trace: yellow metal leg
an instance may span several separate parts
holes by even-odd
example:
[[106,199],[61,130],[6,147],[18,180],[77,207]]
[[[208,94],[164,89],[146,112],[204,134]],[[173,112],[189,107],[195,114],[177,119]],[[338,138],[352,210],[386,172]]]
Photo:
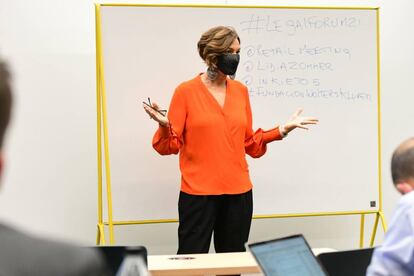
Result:
[[97,239],[96,244],[99,245],[104,245],[106,244],[105,239],[104,227],[103,224],[98,224],[97,227]]
[[99,226],[97,228],[96,245],[100,245],[100,237],[101,239],[100,235]]
[[383,228],[384,234],[387,230],[387,227],[384,216],[383,212],[379,212],[380,217],[381,219],[381,223]]
[[372,234],[371,237],[370,243],[370,247],[373,247],[375,239],[377,227],[378,227],[378,224],[380,216],[379,213],[380,215],[379,211],[376,215],[375,221]]
[[360,248],[363,248],[364,242],[364,230],[365,224],[364,226],[365,222],[365,215],[363,214],[361,214],[360,229]]
[[[98,145],[99,143],[101,138],[100,119],[102,115],[103,131],[104,152],[105,168],[105,174],[107,197],[108,218],[109,226],[109,236],[110,244],[113,245],[114,243],[113,219],[112,212],[112,205],[111,182],[110,166],[109,147],[109,142],[107,121],[106,98],[105,91],[104,70],[104,66],[102,54],[102,41],[101,24],[100,5],[95,3],[96,21],[96,33],[97,55],[97,71],[99,89],[97,94],[98,108]],[[101,189],[102,185],[100,183],[98,192],[99,194],[98,198],[99,202],[98,206],[99,223],[102,223],[102,212],[101,208],[102,204],[101,199]],[[99,168],[98,173],[101,173],[101,162],[99,158],[101,158],[101,149],[99,144],[98,146],[98,168]]]

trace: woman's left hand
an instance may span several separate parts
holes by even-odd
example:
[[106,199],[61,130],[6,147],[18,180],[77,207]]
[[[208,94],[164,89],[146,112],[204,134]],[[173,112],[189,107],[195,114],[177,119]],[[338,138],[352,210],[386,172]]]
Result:
[[296,128],[308,129],[309,128],[305,125],[316,124],[320,121],[315,117],[305,117],[299,116],[303,113],[303,109],[298,109],[291,117],[288,122],[284,124],[284,133],[285,135]]

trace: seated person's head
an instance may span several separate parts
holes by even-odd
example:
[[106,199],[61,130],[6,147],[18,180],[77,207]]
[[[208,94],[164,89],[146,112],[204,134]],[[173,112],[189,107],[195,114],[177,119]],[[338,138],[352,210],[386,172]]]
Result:
[[396,188],[400,193],[405,194],[414,190],[414,138],[410,138],[402,143],[398,147],[394,152],[392,158],[391,166],[392,176],[393,181]]

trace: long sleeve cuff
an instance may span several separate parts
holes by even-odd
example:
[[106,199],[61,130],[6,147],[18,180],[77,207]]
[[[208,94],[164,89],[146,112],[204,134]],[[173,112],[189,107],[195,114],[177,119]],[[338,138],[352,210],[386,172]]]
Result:
[[171,125],[169,126],[161,126],[160,124],[159,129],[159,133],[160,137],[165,138],[170,136],[171,130]]
[[280,130],[280,127],[278,126],[274,128],[266,131],[263,131],[263,141],[266,143],[273,142],[271,141],[279,140],[283,139],[284,136]]

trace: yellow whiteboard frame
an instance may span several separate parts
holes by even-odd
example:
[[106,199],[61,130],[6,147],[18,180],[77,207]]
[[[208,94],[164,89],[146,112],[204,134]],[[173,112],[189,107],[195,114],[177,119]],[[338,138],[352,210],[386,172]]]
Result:
[[[340,212],[331,212],[309,213],[285,214],[257,215],[252,218],[254,219],[292,218],[298,217],[338,216],[351,215],[360,215],[360,241],[359,245],[362,249],[364,242],[365,215],[375,215],[375,220],[369,245],[371,248],[374,243],[379,221],[380,219],[384,233],[387,228],[383,211],[382,196],[382,176],[381,171],[382,165],[381,154],[381,114],[380,109],[381,105],[380,96],[380,56],[379,7],[337,7],[283,6],[248,6],[226,5],[197,5],[185,4],[181,5],[159,4],[137,4],[107,3],[103,4],[95,3],[96,46],[96,71],[97,87],[96,91],[97,97],[97,142],[98,182],[98,206],[97,245],[105,245],[105,226],[109,226],[109,245],[115,244],[114,235],[114,226],[165,223],[177,223],[177,219],[140,220],[120,221],[113,221],[112,204],[112,198],[108,134],[105,87],[104,76],[104,65],[102,51],[102,43],[101,22],[100,7],[105,6],[128,7],[126,6],[142,7],[201,8],[256,8],[279,9],[320,9],[353,10],[376,10],[377,28],[377,80],[378,89],[377,93],[378,101],[378,177],[379,181],[378,186],[379,191],[378,204],[378,210],[364,210]],[[104,222],[103,215],[103,171],[102,150],[104,151],[105,178],[107,197],[107,209],[108,220]],[[102,136],[103,134],[104,145],[102,149]]]

